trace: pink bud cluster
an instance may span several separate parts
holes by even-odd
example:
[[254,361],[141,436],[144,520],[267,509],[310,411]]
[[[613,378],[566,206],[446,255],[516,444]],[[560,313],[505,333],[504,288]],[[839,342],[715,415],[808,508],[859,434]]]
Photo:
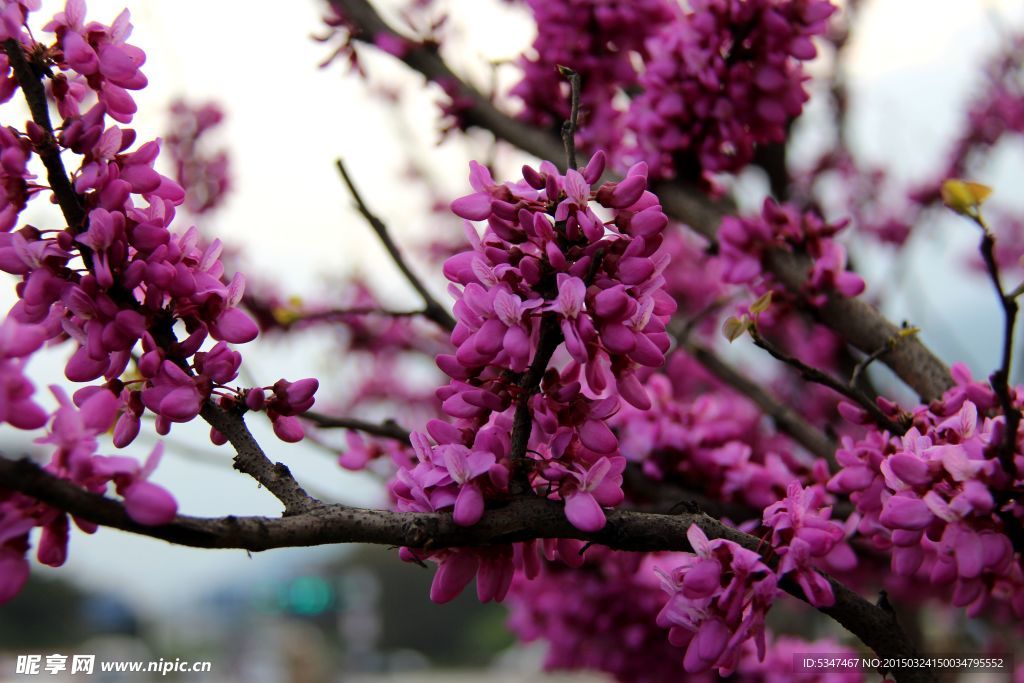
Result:
[[764,203],[761,216],[746,218],[729,216],[724,218],[718,233],[721,258],[725,265],[724,279],[731,283],[752,285],[760,292],[771,288],[772,276],[764,270],[764,257],[768,250],[774,248],[805,253],[812,259],[812,267],[804,286],[804,294],[807,300],[817,306],[824,305],[829,295],[835,293],[849,297],[856,296],[864,291],[864,282],[857,274],[846,270],[847,257],[845,248],[832,238],[846,226],[846,221],[833,224],[827,223],[813,212],[801,213],[790,205],[781,205],[768,197]]
[[[893,574],[922,579],[937,587],[952,590],[952,603],[975,615],[990,605],[1007,605],[1019,618],[1024,615],[1024,570],[1019,549],[1015,549],[1009,534],[1018,532],[1024,511],[1010,493],[1022,480],[1005,472],[995,454],[1002,439],[1004,418],[983,416],[998,404],[989,385],[973,381],[964,366],[953,366],[957,385],[939,401],[913,411],[913,427],[902,437],[872,431],[860,440],[846,439],[836,456],[842,468],[828,484],[832,491],[848,494],[858,513],[857,532],[871,539],[876,546],[891,553]],[[1017,473],[1024,471],[1024,461],[1018,439],[1014,457]],[[1021,406],[1020,388],[1014,390],[1014,405]]]
[[[111,482],[123,498],[127,514],[139,524],[156,525],[169,523],[176,515],[177,503],[168,491],[147,480],[159,461],[163,446],[158,444],[143,465],[129,457],[96,455],[97,437],[110,429],[120,409],[120,403],[115,395],[101,387],[87,387],[76,393],[73,403],[60,387],[50,387],[60,404],[53,416],[48,434],[36,441],[55,448],[51,461],[45,468],[49,473],[77,484],[89,491],[103,493]],[[0,603],[10,599],[21,589],[28,577],[28,563],[25,556],[30,547],[29,534],[36,526],[42,529],[36,558],[43,564],[60,567],[66,559],[70,528],[68,513],[20,494],[0,490],[0,568]],[[76,526],[88,533],[93,533],[97,526],[75,517]],[[3,326],[7,330],[13,321],[7,320]]]
[[[665,606],[665,592],[657,575],[671,583],[671,567],[681,559],[677,554],[640,554],[611,551],[598,545],[588,549],[586,563],[575,569],[556,563],[543,563],[538,575],[530,579],[517,575],[510,592],[508,626],[522,642],[542,640],[548,644],[544,665],[546,670],[602,670],[623,683],[652,683],[681,679],[706,683],[721,680],[714,670],[703,669],[701,674],[684,669],[681,649],[666,638],[664,630],[655,623],[658,614]],[[757,683],[792,680],[794,674],[794,653],[853,656],[853,652],[828,639],[808,642],[791,636],[774,637],[767,631],[762,658],[751,640],[739,642],[730,681]],[[816,675],[810,672],[801,677],[816,683],[859,683],[863,678],[859,672],[829,672]]]
[[763,561],[759,554],[724,539],[709,540],[696,523],[688,528],[687,537],[696,554],[685,556],[682,563],[669,572],[662,572],[664,591],[671,596],[657,617],[658,625],[669,629],[669,639],[674,645],[687,648],[682,665],[688,673],[697,673],[717,669],[725,675],[736,669],[741,651],[739,646],[749,638],[755,641],[759,659],[765,655],[764,621],[766,613],[780,593],[776,574]]
[[646,389],[652,400],[652,408],[645,411],[625,406],[614,418],[613,425],[619,437],[620,451],[629,461],[640,464],[645,475],[655,481],[676,481],[706,493],[717,500],[743,502],[759,511],[781,499],[791,481],[824,481],[827,477],[827,467],[796,455],[789,441],[768,431],[763,424],[763,416],[749,400],[717,383],[693,358],[680,351],[672,354],[665,374],[654,374],[647,380]]
[[[46,27],[57,34],[57,43],[45,51],[55,72],[49,89],[65,119],[58,140],[48,142],[49,132],[30,122],[26,139],[36,146],[58,144],[66,163],[78,155],[82,162],[71,178],[75,196],[60,199],[82,205],[86,225],[72,225],[62,231],[41,231],[31,226],[0,235],[0,269],[21,277],[19,300],[9,315],[21,323],[41,326],[48,338],[71,339],[78,344],[65,369],[68,379],[79,383],[104,378],[110,390],[122,396],[122,415],[114,435],[118,447],[129,444],[138,432],[140,416],[145,408],[157,415],[157,431],[167,433],[171,423],[189,421],[197,415],[213,389],[235,379],[241,357],[226,344],[251,341],[257,334],[256,324],[238,307],[245,286],[240,273],[226,283],[219,240],[203,246],[195,227],[177,236],[168,228],[185,194],[180,186],[153,169],[161,144],[151,140],[130,151],[136,137],[134,130],[105,123],[108,116],[122,123],[130,122],[136,107],[127,89],[139,89],[147,83],[139,68],[146,58],[141,50],[125,42],[132,31],[126,11],[109,27],[85,20],[85,5],[79,0],[72,0]],[[119,381],[140,340],[143,352],[139,365],[139,387]],[[180,323],[188,336],[183,341],[176,340],[174,326]],[[206,351],[199,351],[210,336],[218,342]],[[81,113],[91,94],[96,101]],[[73,266],[79,256],[86,270]]]
[[[643,409],[651,405],[637,373],[640,368],[661,366],[670,342],[664,326],[675,304],[663,291],[661,273],[668,261],[658,250],[667,220],[654,196],[647,191],[644,166],[635,167],[624,180],[591,189],[603,173],[605,156],[599,152],[582,172],[571,169],[563,176],[547,161],[537,170],[526,165],[521,182],[497,185],[485,168],[473,162],[470,179],[475,192],[452,203],[452,211],[469,221],[488,221],[482,237],[466,222],[471,248],[448,259],[444,268],[455,304],[454,355],[439,355],[436,362],[453,380],[437,392],[450,422],[431,421],[426,428],[435,445],[424,434],[413,434],[416,461],[400,465],[391,487],[400,510],[430,511],[452,509],[457,524],[472,525],[481,518],[487,500],[511,496],[510,481],[518,474],[536,492],[564,503],[568,520],[582,530],[595,531],[605,526],[604,508],[621,502],[624,461],[607,420],[619,409],[621,399]],[[607,221],[596,216],[591,201],[611,213]],[[560,350],[563,358],[561,370],[547,365]],[[520,439],[518,454],[513,455],[513,439]]]
[[537,35],[532,46],[534,54],[519,61],[524,77],[509,93],[523,101],[522,119],[544,128],[555,128],[570,117],[570,104],[566,80],[559,72],[559,67],[568,67],[581,77],[579,145],[586,150],[618,148],[622,134],[622,111],[615,103],[616,94],[637,84],[637,73],[632,58],[637,54],[645,54],[645,42],[658,27],[673,19],[672,4],[666,0],[612,0],[598,3],[591,0],[525,0],[536,21]]
[[788,123],[799,115],[808,96],[804,88],[805,76],[802,63],[814,58],[817,50],[811,38],[823,34],[835,6],[825,0],[693,0],[682,18],[667,24],[647,42],[648,60],[639,80],[644,92],[632,101],[626,123],[636,137],[636,156],[648,162],[655,177],[709,178],[711,174],[737,171],[751,161],[756,146],[784,140]]

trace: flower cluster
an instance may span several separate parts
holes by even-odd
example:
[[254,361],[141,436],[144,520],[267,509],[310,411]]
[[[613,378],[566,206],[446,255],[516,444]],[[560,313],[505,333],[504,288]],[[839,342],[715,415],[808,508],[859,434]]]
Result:
[[779,577],[792,573],[810,603],[817,607],[831,606],[834,602],[834,594],[828,581],[816,570],[820,567],[833,571],[848,571],[856,565],[856,557],[850,546],[843,542],[847,534],[842,525],[830,519],[831,507],[826,504],[828,495],[821,485],[803,487],[793,481],[787,489],[787,497],[764,509],[763,520],[764,526],[772,530],[771,543],[781,561],[777,569]]
[[[658,574],[671,580],[671,567],[681,559],[678,554],[643,554],[611,551],[598,545],[588,549],[585,563],[576,569],[555,563],[543,562],[539,574],[531,579],[516,576],[509,595],[509,627],[522,642],[543,641],[548,645],[543,667],[548,670],[602,670],[623,683],[655,683],[684,677],[680,661],[684,652],[666,638],[664,630],[655,623],[658,612],[665,606],[665,594]],[[794,653],[854,656],[852,651],[829,639],[808,642],[791,636],[774,637],[768,630],[760,657],[751,639],[738,643],[734,669],[727,680],[745,683],[781,682],[794,679]],[[855,672],[803,673],[808,681],[823,683],[860,683],[863,674]],[[685,675],[686,680],[707,683],[722,680],[714,671]]]
[[[110,482],[123,498],[127,514],[139,524],[156,525],[169,523],[177,514],[177,502],[165,489],[147,480],[160,460],[162,446],[158,444],[143,465],[129,457],[96,455],[97,437],[111,428],[121,406],[115,394],[102,387],[87,387],[76,393],[74,403],[59,387],[50,387],[60,404],[53,416],[48,434],[36,441],[55,448],[51,461],[45,469],[52,474],[75,483],[89,491],[104,492]],[[68,513],[20,494],[0,491],[0,564],[5,570],[0,575],[0,603],[11,598],[21,589],[28,577],[28,565],[25,555],[30,547],[28,534],[36,527],[42,528],[36,557],[41,563],[57,567],[66,560],[70,528]],[[95,531],[97,525],[75,518],[75,524],[88,533]]]
[[[670,342],[664,326],[675,305],[663,291],[661,273],[668,261],[658,250],[667,220],[654,196],[646,191],[645,167],[635,166],[624,180],[591,189],[603,172],[605,156],[599,152],[582,172],[571,169],[563,176],[547,161],[538,170],[526,165],[522,181],[497,185],[485,168],[474,162],[469,179],[475,192],[452,203],[452,211],[469,221],[488,221],[482,237],[467,221],[471,249],[449,258],[443,267],[455,299],[454,355],[439,354],[437,364],[453,379],[437,392],[450,422],[433,421],[427,426],[434,445],[423,434],[414,435],[416,461],[400,466],[391,488],[400,509],[424,511],[454,509],[456,523],[470,526],[482,516],[486,500],[511,495],[514,484],[564,502],[568,520],[582,530],[595,531],[605,526],[604,508],[621,502],[624,461],[608,421],[624,401],[645,410],[651,405],[637,371],[661,365]],[[548,366],[559,350],[563,353],[562,369]],[[597,216],[592,201],[612,215],[607,221]]]
[[686,672],[696,673],[717,669],[724,674],[735,670],[740,656],[740,645],[749,638],[755,641],[759,658],[763,657],[765,649],[764,618],[779,593],[776,574],[763,562],[760,554],[723,539],[710,540],[695,523],[686,534],[696,554],[685,556],[682,563],[670,572],[663,572],[663,589],[671,596],[657,618],[658,625],[669,629],[669,639],[675,645],[687,648],[683,663]]
[[[121,125],[130,123],[137,108],[129,92],[146,86],[143,51],[127,42],[132,29],[127,10],[109,26],[86,20],[83,0],[71,0],[44,28],[57,36],[52,46],[37,43],[23,26],[33,2],[2,2],[0,28],[13,61],[5,54],[3,78],[7,79],[11,61],[26,63],[29,74],[46,74],[47,84],[15,82],[31,101],[33,91],[44,93],[64,119],[56,136],[42,116],[24,129],[0,128],[0,183],[5,201],[0,212],[0,269],[18,278],[17,301],[0,327],[0,367],[6,399],[2,419],[16,427],[35,430],[47,423],[47,414],[32,400],[33,386],[21,373],[28,356],[45,343],[74,342],[75,348],[64,368],[67,379],[77,383],[102,382],[75,391],[73,403],[60,389],[54,388],[59,404],[48,435],[39,442],[57,447],[47,471],[91,491],[103,492],[110,483],[124,499],[127,513],[140,524],[164,524],[174,517],[176,505],[171,495],[148,480],[160,457],[160,447],[141,465],[132,458],[96,456],[97,436],[113,427],[114,446],[125,447],[137,437],[145,410],[156,415],[156,432],[166,435],[172,424],[194,420],[208,400],[237,376],[241,358],[228,344],[250,342],[257,334],[256,324],[237,306],[244,290],[243,276],[226,277],[218,241],[203,245],[195,228],[176,234],[169,227],[185,194],[179,185],[153,169],[161,147],[159,139],[136,145],[136,131]],[[11,554],[27,550],[29,529],[41,525],[40,562],[60,564],[66,554],[67,515],[29,498],[4,492],[0,544],[19,578],[24,573]],[[54,203],[61,205],[67,225],[65,229],[14,228],[27,200],[42,190],[24,170],[34,153],[46,163]],[[281,380],[266,404],[278,434],[290,441],[302,436],[293,416],[311,406],[315,379],[291,384]],[[140,345],[134,378],[123,376]],[[5,584],[4,595],[12,594],[20,582]],[[73,167],[70,178],[63,176],[62,163]],[[227,402],[240,403],[228,389]]]
[[730,216],[723,219],[719,232],[721,258],[725,265],[724,278],[727,282],[752,285],[760,293],[771,288],[771,275],[765,271],[764,258],[767,251],[772,248],[797,251],[807,254],[813,261],[811,270],[804,285],[804,297],[814,305],[822,306],[833,292],[849,297],[856,296],[864,290],[864,281],[856,274],[846,270],[847,257],[845,248],[832,238],[846,226],[846,222],[829,224],[812,212],[801,213],[791,205],[781,205],[768,197],[764,203],[761,216],[746,218]]
[[559,67],[569,67],[581,77],[579,144],[586,150],[617,148],[622,135],[622,111],[615,104],[616,94],[636,84],[637,74],[632,58],[634,54],[645,54],[645,43],[655,29],[674,18],[672,4],[666,0],[612,0],[598,3],[591,0],[525,0],[536,21],[537,35],[533,44],[534,55],[519,60],[524,78],[509,92],[523,102],[522,119],[545,128],[558,126],[571,115],[566,80],[559,74]]
[[530,580],[517,575],[510,593],[508,626],[521,641],[544,640],[548,645],[543,667],[547,670],[597,670],[609,673],[618,681],[649,683],[677,679],[680,675],[679,650],[668,641],[663,630],[655,624],[655,617],[665,602],[654,567],[669,567],[674,556],[616,552],[595,545],[588,550],[586,563],[578,569],[544,562],[539,575]]
[[[38,325],[52,338],[70,338],[78,344],[65,369],[68,380],[86,383],[103,377],[112,391],[122,395],[125,419],[119,422],[117,445],[124,446],[134,438],[143,408],[156,413],[158,432],[166,433],[171,423],[192,420],[215,388],[235,379],[241,357],[226,344],[250,342],[257,334],[256,324],[237,306],[245,288],[240,273],[228,281],[220,258],[221,242],[202,244],[194,227],[178,235],[169,230],[176,208],[185,198],[181,187],[152,168],[161,148],[158,140],[132,147],[137,139],[134,130],[106,124],[108,116],[120,123],[130,123],[136,107],[127,90],[143,88],[147,81],[139,69],[146,58],[140,49],[126,42],[132,29],[125,11],[109,27],[85,20],[85,6],[81,0],[70,0],[46,27],[58,37],[54,46],[44,52],[26,48],[25,59],[49,54],[47,66],[55,71],[49,91],[65,119],[58,139],[33,122],[21,138],[41,149],[56,143],[67,161],[78,155],[82,162],[72,176],[73,196],[56,197],[66,212],[69,205],[81,207],[81,225],[73,212],[67,216],[70,225],[64,231],[41,231],[31,227],[0,234],[0,268],[23,279],[18,288],[19,300],[9,315],[20,323]],[[122,384],[120,378],[140,341],[143,349],[136,386]],[[8,155],[13,170],[28,147],[20,143]],[[174,326],[181,325],[188,337],[178,342]],[[219,342],[205,352],[199,351],[209,337]],[[81,257],[85,270],[73,265]]]
[[690,176],[708,178],[710,174],[737,171],[752,159],[756,145],[784,140],[788,123],[800,113],[807,98],[803,63],[817,55],[812,38],[822,34],[835,7],[826,0],[693,0],[683,17],[664,26],[647,43],[649,57],[639,82],[644,92],[632,101],[626,123],[636,137],[636,155],[649,163],[656,177]]
[[175,168],[176,181],[185,189],[185,207],[194,214],[203,214],[216,208],[222,204],[230,186],[228,155],[224,150],[210,152],[203,149],[210,131],[222,122],[224,115],[221,109],[214,103],[192,106],[181,99],[171,104],[171,131],[164,140]]
[[[964,366],[954,366],[954,376],[959,383],[939,401],[913,411],[913,427],[901,438],[873,431],[860,440],[845,439],[836,457],[842,468],[830,481],[829,489],[849,495],[859,515],[858,532],[872,539],[876,546],[891,553],[893,574],[921,578],[937,587],[952,589],[952,602],[974,615],[992,603],[1009,606],[1018,617],[1024,615],[1024,566],[1010,539],[1011,529],[1019,529],[1024,510],[1009,494],[1020,477],[1006,473],[995,454],[1003,437],[1004,417],[982,417],[998,403],[989,385],[973,381]],[[1024,462],[1018,440],[1014,458],[1016,472],[1024,471]],[[1014,391],[1015,406],[1022,405],[1020,389]]]
[[651,375],[645,386],[652,399],[652,408],[647,411],[626,407],[615,416],[613,425],[619,437],[620,451],[629,461],[641,464],[644,475],[656,481],[678,481],[699,489],[717,500],[743,502],[759,510],[781,499],[791,481],[825,481],[827,469],[822,461],[815,463],[794,453],[790,442],[764,428],[761,414],[749,400],[715,382],[692,357],[678,351],[671,356],[666,373]]

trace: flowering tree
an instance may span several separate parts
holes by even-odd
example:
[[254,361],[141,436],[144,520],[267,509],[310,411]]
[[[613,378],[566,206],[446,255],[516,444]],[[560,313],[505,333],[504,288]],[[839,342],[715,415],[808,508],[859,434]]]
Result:
[[[1024,132],[1019,38],[998,54],[942,173],[892,201],[875,193],[886,172],[864,166],[844,142],[843,50],[860,3],[848,0],[841,13],[827,0],[524,0],[538,27],[532,48],[517,61],[518,82],[507,92],[483,93],[456,75],[442,59],[443,9],[428,1],[410,3],[401,29],[386,22],[367,0],[329,0],[326,38],[358,73],[364,49],[384,50],[440,88],[447,135],[478,128],[538,159],[511,176],[473,161],[464,195],[442,205],[439,220],[464,227],[464,240],[432,244],[451,299],[439,301],[415,274],[341,162],[338,169],[359,210],[424,302],[416,311],[387,311],[365,284],[353,279],[336,300],[301,306],[262,282],[249,289],[220,243],[181,221],[215,208],[228,186],[226,155],[205,155],[196,141],[221,119],[217,108],[174,105],[173,132],[162,141],[136,141],[132,92],[146,87],[143,50],[131,44],[127,10],[109,26],[88,20],[84,0],[71,0],[52,19],[37,18],[38,0],[0,0],[0,101],[23,97],[33,117],[25,125],[0,127],[0,267],[16,281],[17,302],[0,325],[0,421],[38,433],[51,458],[45,465],[0,456],[0,602],[15,595],[27,579],[29,548],[48,566],[64,563],[72,524],[88,534],[101,525],[199,548],[268,548],[362,542],[398,546],[401,561],[437,564],[430,598],[448,602],[475,580],[478,599],[510,602],[510,626],[521,639],[548,641],[550,667],[602,669],[627,682],[697,679],[773,680],[794,667],[793,653],[875,653],[898,681],[931,680],[935,673],[905,661],[931,649],[914,624],[921,615],[941,613],[976,638],[972,652],[1007,653],[1024,613],[1024,463],[1019,426],[1024,393],[1010,381],[1022,218],[999,214],[990,226],[982,209],[989,188],[961,179],[1006,134]],[[980,235],[979,261],[1005,313],[1001,356],[986,380],[943,362],[917,338],[918,329],[883,318],[838,235],[899,249],[932,208],[944,204]],[[128,454],[143,425],[161,435],[198,417],[209,423],[212,443],[234,449],[234,467],[277,496],[283,516],[200,518],[179,515],[173,494],[148,479],[162,456],[100,455],[102,434],[112,430],[112,447]],[[363,357],[376,372],[313,412],[316,378],[242,387],[238,344],[328,324],[345,330],[345,352]],[[360,509],[318,501],[254,439],[245,424],[260,412],[288,443],[345,429],[340,466],[385,474],[394,510]],[[810,92],[807,62],[826,51],[834,140],[810,168],[791,169],[785,153]],[[52,386],[59,408],[43,410],[25,364],[42,346],[66,348],[65,384]],[[810,641],[770,632],[765,620],[780,601],[839,625],[830,638]],[[763,173],[771,194],[753,216],[736,210],[734,177],[753,168]],[[437,363],[436,393],[407,384],[394,367],[404,357]],[[749,339],[768,379],[755,379],[719,352],[726,342]],[[20,213],[40,195],[58,205],[61,216],[43,228],[23,223]],[[918,399],[898,401],[898,388],[872,372],[883,363]],[[366,407],[383,405],[402,420],[370,421]],[[174,179],[153,170],[161,150],[171,157]],[[861,672],[817,673],[819,680],[861,680]]]

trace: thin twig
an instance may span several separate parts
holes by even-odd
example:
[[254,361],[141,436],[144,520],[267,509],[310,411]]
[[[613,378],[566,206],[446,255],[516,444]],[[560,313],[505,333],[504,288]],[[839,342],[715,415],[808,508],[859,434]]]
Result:
[[371,422],[357,418],[328,416],[314,411],[308,411],[300,416],[314,423],[320,429],[346,429],[358,431],[375,436],[392,439],[410,445],[410,433],[393,420],[389,419],[379,423]]
[[805,380],[820,384],[834,391],[856,403],[867,412],[874,421],[881,427],[896,435],[906,434],[907,426],[890,418],[878,407],[876,403],[857,389],[848,385],[786,353],[769,342],[754,327],[750,327],[749,332],[755,345],[764,350],[778,360],[796,369]]
[[436,300],[423,283],[412,271],[406,262],[397,246],[391,237],[386,226],[381,219],[370,210],[355,186],[341,159],[337,159],[336,165],[356,205],[357,210],[366,220],[383,244],[396,265],[423,300],[425,305],[425,316],[450,332],[455,326],[455,321],[447,309]]
[[566,156],[567,168],[572,169],[578,169],[575,142],[575,135],[578,128],[578,119],[580,103],[581,77],[577,72],[565,66],[558,66],[560,74],[567,79],[570,85],[570,98],[571,106],[569,119],[564,122],[562,128],[562,138]]
[[1018,474],[1015,462],[1015,456],[1017,437],[1021,420],[1021,411],[1014,406],[1009,381],[1012,361],[1013,341],[1017,316],[1019,309],[1014,293],[1007,294],[1002,286],[999,267],[994,254],[995,238],[979,212],[970,216],[981,229],[983,234],[979,247],[989,276],[997,295],[1004,314],[1004,327],[1001,362],[999,368],[992,373],[990,381],[1005,416],[1005,426],[1002,439],[997,449],[997,456],[1002,467],[1011,480],[1015,480]]

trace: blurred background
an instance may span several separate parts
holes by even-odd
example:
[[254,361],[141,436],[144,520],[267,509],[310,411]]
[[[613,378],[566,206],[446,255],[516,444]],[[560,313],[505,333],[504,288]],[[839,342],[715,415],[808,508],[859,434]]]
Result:
[[[237,249],[244,273],[288,296],[325,300],[353,272],[372,284],[382,299],[399,309],[415,306],[416,298],[353,208],[333,165],[342,156],[370,206],[379,212],[442,300],[444,280],[412,251],[447,233],[456,240],[461,222],[443,223],[431,209],[438,196],[453,198],[464,190],[468,160],[487,157],[497,169],[512,170],[528,159],[478,132],[441,138],[436,91],[387,55],[361,52],[372,83],[387,83],[394,93],[373,92],[341,63],[320,67],[333,48],[313,38],[324,33],[325,5],[315,0],[288,3],[181,1],[129,5],[135,27],[131,42],[146,50],[149,87],[135,96],[140,110],[133,123],[142,141],[165,134],[169,104],[176,98],[219,104],[227,115],[215,141],[230,153],[232,189],[223,208],[203,218],[203,228]],[[28,588],[0,610],[0,682],[12,671],[15,654],[85,652],[112,659],[211,659],[213,674],[179,674],[181,680],[227,681],[442,680],[477,680],[476,670],[487,667],[494,682],[537,680],[541,649],[512,646],[502,606],[480,606],[469,592],[447,606],[434,606],[427,597],[432,570],[399,562],[393,549],[357,547],[280,550],[251,555],[241,551],[198,551],[101,528],[93,537],[73,532],[68,563],[58,571],[35,565]],[[1024,6],[1013,0],[866,0],[849,52],[850,129],[855,152],[867,161],[887,166],[898,182],[927,177],[939,167],[978,83],[978,71],[1002,35],[1024,25]],[[919,324],[925,341],[948,361],[963,360],[979,375],[995,366],[999,312],[986,282],[966,267],[977,238],[956,221],[938,218],[898,262],[869,250],[852,254],[872,291],[886,290],[888,317]],[[182,513],[203,516],[279,513],[277,501],[230,468],[231,450],[210,446],[203,424],[176,425],[155,480],[175,493]],[[517,78],[513,61],[532,42],[533,26],[524,8],[497,0],[448,0],[451,25],[443,52],[456,71],[482,87],[504,88]],[[279,342],[264,339],[241,349],[247,372],[261,384],[316,375],[325,394],[351,370],[328,334],[310,332]],[[365,506],[386,505],[382,480],[371,473],[348,473],[319,447],[282,444],[259,419],[251,428],[275,460],[282,460],[322,500]],[[1024,140],[1007,136],[976,179],[996,187],[996,199],[1023,206]],[[62,375],[63,353],[34,360],[29,372],[41,388]],[[89,0],[89,18],[110,23],[127,0]],[[814,154],[814,101],[800,125],[796,150]],[[9,455],[33,451],[23,434],[0,427],[2,450]],[[756,207],[765,191],[759,177],[740,179],[747,205]],[[24,218],[37,226],[53,220],[52,207],[33,201]],[[21,123],[28,115],[16,99],[0,107],[4,123]],[[409,163],[430,170],[434,191],[408,179]],[[62,4],[44,0],[37,21],[58,11]],[[141,438],[129,450],[142,457],[153,443]],[[0,306],[13,303],[12,287],[0,287]],[[377,0],[386,15],[405,3]],[[602,680],[568,675],[550,680]]]

